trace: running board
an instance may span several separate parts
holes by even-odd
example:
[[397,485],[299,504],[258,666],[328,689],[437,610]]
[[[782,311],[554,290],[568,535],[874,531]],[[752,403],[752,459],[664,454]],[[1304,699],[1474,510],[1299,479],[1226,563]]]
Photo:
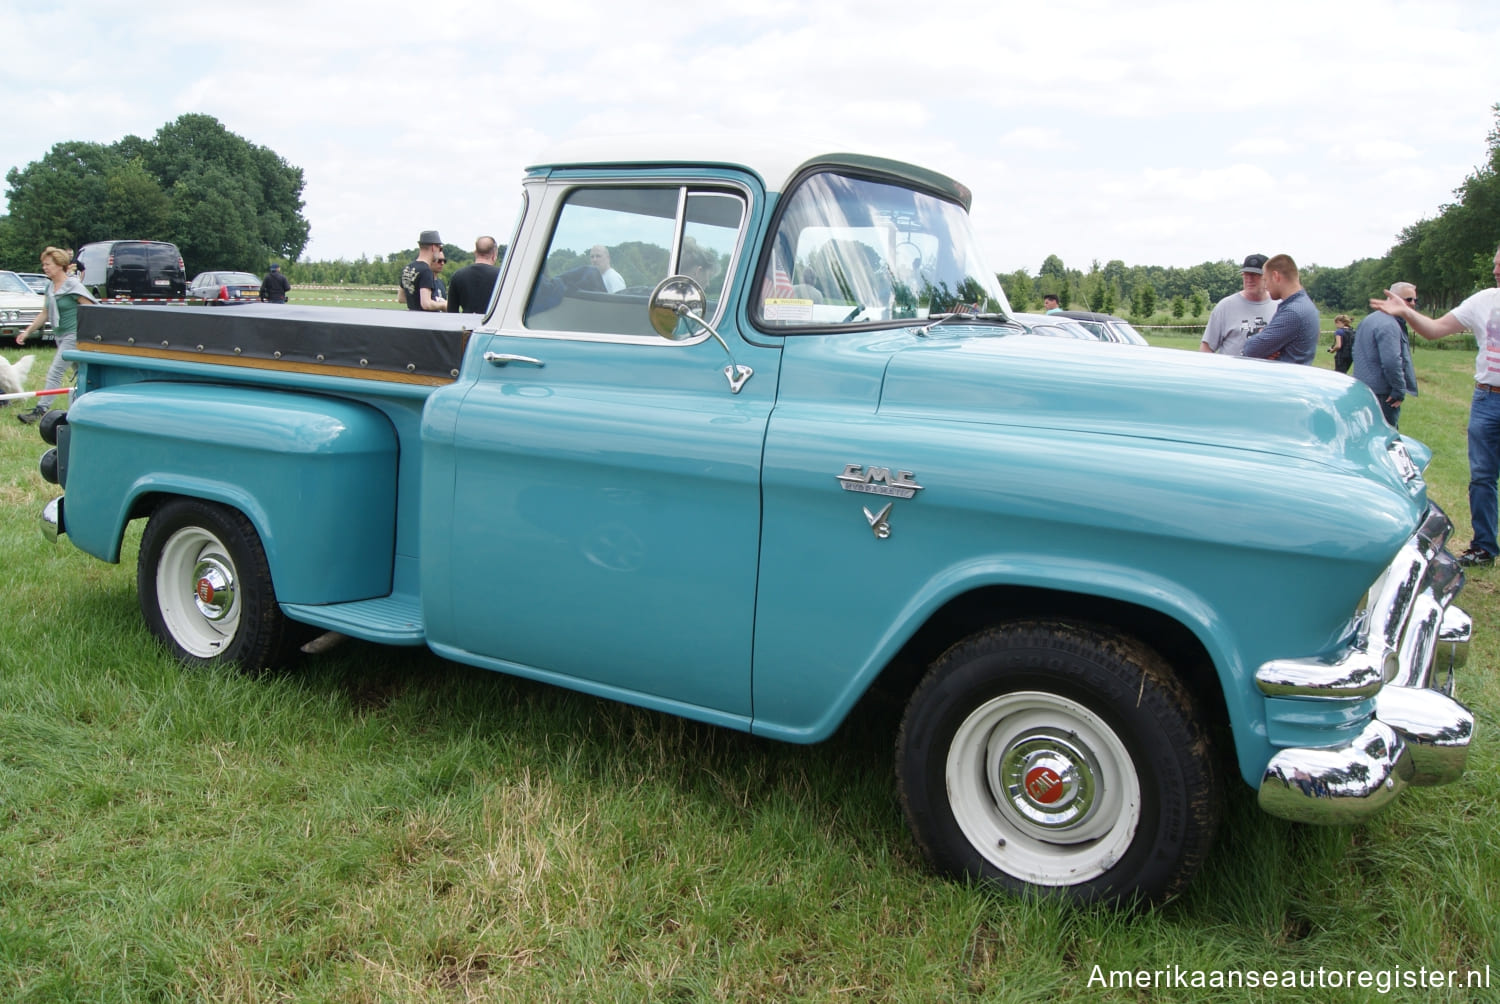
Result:
[[280,604],[283,613],[290,619],[372,642],[395,645],[417,646],[425,643],[425,631],[418,597],[405,594],[395,594],[385,597],[334,604]]

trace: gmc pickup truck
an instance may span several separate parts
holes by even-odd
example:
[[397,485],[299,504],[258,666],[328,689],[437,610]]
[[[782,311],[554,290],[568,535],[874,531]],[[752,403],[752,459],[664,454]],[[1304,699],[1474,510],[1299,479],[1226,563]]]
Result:
[[[184,663],[282,664],[317,634],[428,648],[447,658],[798,744],[826,739],[872,687],[899,695],[906,709],[893,748],[900,797],[915,840],[937,872],[1086,901],[1160,902],[1186,885],[1213,841],[1227,781],[1237,774],[1268,813],[1313,824],[1362,821],[1413,786],[1449,783],[1462,774],[1475,719],[1452,695],[1471,638],[1447,518],[1426,497],[1427,449],[1389,428],[1363,384],[1311,368],[1024,334],[974,242],[965,186],[922,167],[864,155],[696,145],[681,150],[578,147],[529,169],[511,251],[485,316],[261,305],[234,312],[106,304],[81,310],[76,400],[44,422],[43,475],[66,489],[43,513],[44,529],[104,561],[119,561],[126,524],[144,519],[136,576],[147,626]],[[606,270],[588,260],[597,245],[611,252]]]

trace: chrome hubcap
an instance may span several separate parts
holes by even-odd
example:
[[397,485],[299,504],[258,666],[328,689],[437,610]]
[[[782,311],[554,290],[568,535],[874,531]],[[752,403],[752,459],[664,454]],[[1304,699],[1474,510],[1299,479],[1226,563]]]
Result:
[[235,586],[232,569],[213,556],[199,560],[194,571],[195,585],[195,603],[200,613],[210,621],[219,621],[224,619],[233,607],[235,596]]
[[989,760],[996,766],[998,776],[992,780],[993,790],[1003,793],[1012,809],[1033,824],[1052,830],[1063,830],[1085,821],[1095,803],[1097,771],[1086,752],[1064,735],[1047,729],[1023,735]]

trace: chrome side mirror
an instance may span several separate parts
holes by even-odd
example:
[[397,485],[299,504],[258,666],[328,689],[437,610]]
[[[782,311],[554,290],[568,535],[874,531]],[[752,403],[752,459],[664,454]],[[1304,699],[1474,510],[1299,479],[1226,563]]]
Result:
[[663,280],[653,289],[648,305],[649,318],[653,329],[664,338],[675,342],[694,337],[700,330],[705,331],[715,339],[729,356],[731,362],[723,369],[732,392],[737,394],[754,373],[750,367],[737,364],[726,342],[704,318],[706,295],[699,283],[686,275],[674,275]]
[[650,296],[648,310],[652,327],[662,337],[675,341],[692,337],[698,332],[690,326],[682,323],[683,318],[692,318],[705,328],[709,326],[700,318],[706,308],[706,295],[701,286],[693,279],[684,275],[669,276],[657,285]]

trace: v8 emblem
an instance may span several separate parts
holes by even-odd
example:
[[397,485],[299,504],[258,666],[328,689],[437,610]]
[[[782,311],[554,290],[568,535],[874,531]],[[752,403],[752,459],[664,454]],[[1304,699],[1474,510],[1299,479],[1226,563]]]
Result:
[[874,534],[877,539],[887,539],[891,533],[891,528],[888,520],[888,516],[892,507],[892,503],[887,503],[878,514],[871,513],[870,508],[863,508],[864,514]]

